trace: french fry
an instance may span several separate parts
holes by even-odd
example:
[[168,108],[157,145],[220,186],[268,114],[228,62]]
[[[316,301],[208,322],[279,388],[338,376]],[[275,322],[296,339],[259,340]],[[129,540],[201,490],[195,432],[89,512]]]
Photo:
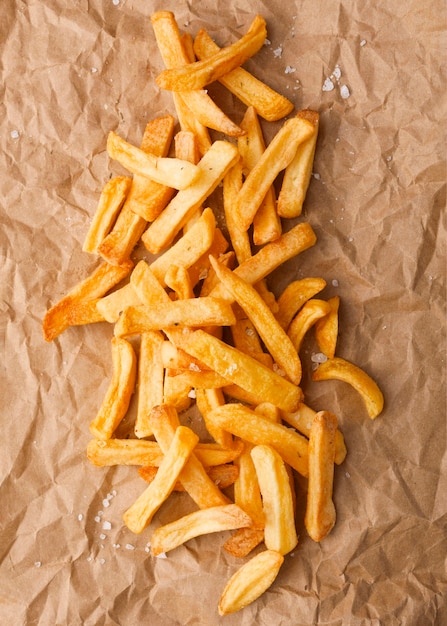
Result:
[[189,381],[185,381],[178,376],[169,376],[166,371],[164,382],[164,389],[163,404],[170,405],[176,409],[179,413],[187,410],[192,405],[192,387]]
[[143,243],[150,252],[157,253],[169,245],[182,227],[201,205],[206,198],[211,194],[237,159],[238,155],[236,147],[226,141],[216,141],[202,158],[196,167],[199,172],[198,178],[188,188],[181,191],[176,195],[156,220],[151,224],[142,237]]
[[306,302],[320,291],[322,291],[326,285],[326,281],[321,278],[304,278],[304,279],[293,281],[285,288],[278,298],[277,303],[278,309],[275,315],[282,328],[287,330],[290,323],[296,314]]
[[282,458],[270,445],[256,445],[250,453],[256,470],[262,498],[265,525],[264,530],[265,544],[268,549],[274,550],[284,555],[292,551],[298,543],[295,522],[293,497],[288,473]]
[[215,441],[225,448],[234,446],[234,441],[232,435],[223,429],[215,428],[213,422],[208,419],[209,413],[215,408],[224,404],[225,404],[225,397],[220,389],[212,389],[196,388],[196,399],[197,407],[201,414],[204,420],[206,428]]
[[114,432],[126,413],[135,387],[136,373],[136,356],[132,345],[124,339],[116,338],[112,338],[112,356],[113,374],[108,389],[95,418],[90,424],[89,428],[92,435],[97,438],[103,440],[111,438]]
[[198,90],[218,79],[245,62],[261,48],[265,41],[267,33],[265,20],[260,15],[256,15],[246,34],[234,43],[220,50],[206,59],[175,68],[163,70],[157,77],[156,81],[160,88],[176,91]]
[[[238,477],[238,470],[237,466],[231,463],[218,465],[205,468],[207,474],[220,490],[232,485]],[[139,475],[147,482],[151,483],[157,474],[158,468],[154,466],[143,466],[138,471]],[[181,482],[177,481],[174,487],[174,491],[180,491],[184,492],[185,490]]]
[[[87,458],[94,466],[101,467],[120,465],[133,466],[159,466],[165,456],[157,442],[141,439],[120,439],[114,438],[106,440],[92,439],[87,446]],[[198,443],[194,451],[195,456],[205,468],[230,463],[240,455],[243,449],[243,442],[235,441],[232,448],[224,449],[216,443]]]
[[[265,525],[264,513],[263,509],[260,489],[255,467],[251,455],[251,451],[254,446],[248,442],[244,442],[244,449],[240,456],[233,462],[239,468],[239,474],[234,486],[234,501],[253,519],[252,529],[257,530],[263,530]],[[261,540],[264,539],[263,532]]]
[[272,585],[276,578],[284,560],[284,556],[274,550],[265,550],[253,557],[238,570],[230,579],[227,583],[220,598],[218,608],[219,615],[224,616],[235,612],[242,609],[257,599]]
[[133,505],[126,510],[123,516],[123,521],[132,532],[139,534],[148,526],[156,512],[173,491],[176,481],[189,458],[192,451],[200,439],[191,429],[180,425],[176,430],[173,438],[154,479]]
[[[279,375],[251,357],[228,345],[222,341],[201,330],[198,330],[184,338],[183,349],[205,363],[212,369],[229,381],[260,398],[260,401],[267,401],[277,405],[284,410],[295,410],[302,399],[302,392],[300,388]],[[291,409],[286,407],[295,407]]]
[[308,331],[317,321],[330,313],[330,306],[326,301],[312,298],[306,302],[290,324],[288,328],[287,334],[298,353],[299,352],[305,335]]
[[375,419],[382,412],[384,404],[383,394],[375,381],[363,370],[345,359],[338,357],[334,357],[319,365],[312,375],[312,381],[337,380],[348,383],[359,393],[363,400],[368,414],[371,419]]
[[140,438],[149,436],[153,434],[149,423],[148,416],[153,407],[163,403],[164,397],[164,368],[160,357],[161,353],[161,347],[164,343],[164,339],[162,334],[156,331],[149,331],[142,334],[141,338],[138,365],[138,398],[137,413],[134,430],[137,437]]
[[334,504],[332,499],[334,468],[335,442],[335,435],[337,428],[337,421],[334,415],[326,411],[317,413],[312,424],[309,441],[309,470],[307,503],[305,517],[305,526],[310,537],[315,541],[320,542],[332,529],[336,520],[336,513]]
[[295,117],[287,120],[269,144],[245,180],[237,200],[236,210],[239,226],[242,230],[248,230],[267,192],[280,172],[287,167],[293,158],[299,145],[313,133],[313,125],[303,118]]
[[230,270],[222,266],[212,257],[210,261],[217,275],[225,287],[229,290],[233,297],[242,308],[252,322],[267,348],[275,361],[293,383],[299,384],[302,373],[300,359],[291,341],[278,323],[272,312],[261,297],[253,287]]
[[237,196],[242,186],[242,162],[240,158],[226,174],[223,180],[223,202],[226,222],[232,245],[239,263],[251,257],[251,246],[249,236],[247,232],[240,229],[237,222],[237,217],[234,211]]
[[210,297],[172,301],[154,306],[143,305],[126,307],[115,326],[115,337],[125,337],[140,334],[149,330],[160,330],[179,326],[190,327],[200,327],[206,325],[229,326],[236,321],[230,305],[224,301]]
[[280,424],[275,423],[245,406],[240,404],[228,404],[213,410],[210,414],[210,420],[214,421],[216,425],[227,430],[236,436],[255,445],[270,445],[280,454],[284,461],[294,468],[297,472],[306,477],[308,473],[308,443],[306,439],[296,432]]
[[[243,68],[238,67],[218,79],[226,88],[243,102],[247,107],[253,106],[257,113],[264,119],[268,121],[277,121],[292,112],[294,107],[292,102],[256,78]],[[199,61],[207,58],[219,51],[219,48],[206,31],[202,28],[197,34],[194,41],[194,49]]]
[[115,323],[124,309],[130,306],[136,306],[141,305],[141,301],[138,295],[135,291],[132,285],[129,283],[98,300],[96,305],[98,312],[102,315],[103,319],[111,323]]
[[192,539],[202,535],[225,531],[250,526],[251,520],[247,514],[235,504],[228,504],[219,506],[209,507],[184,516],[177,520],[156,529],[152,535],[151,540],[151,552],[154,556],[170,551]]
[[150,266],[143,260],[140,260],[137,264],[130,277],[130,283],[138,295],[142,303],[148,306],[158,306],[159,303],[170,304],[170,298],[153,272]]
[[172,187],[175,189],[184,189],[192,184],[198,177],[200,173],[194,164],[172,157],[159,157],[146,152],[127,142],[112,131],[110,130],[107,141],[107,150],[111,158],[118,161],[124,167],[133,173],[146,177],[160,184]]
[[172,264],[169,268],[165,275],[165,280],[166,284],[176,295],[176,299],[183,300],[194,298],[194,293],[188,271],[184,266],[180,266]]
[[82,250],[91,253],[97,253],[98,247],[111,230],[116,219],[126,199],[132,184],[132,178],[123,176],[116,176],[106,183],[101,193],[98,205],[83,244]]
[[[203,292],[203,285],[209,273],[210,268],[209,257],[210,254],[219,258],[227,252],[229,245],[220,228],[215,228],[213,241],[210,247],[192,266],[188,268],[188,272],[193,288],[201,280],[203,280],[202,287],[199,295],[210,295]],[[228,254],[233,258],[234,254],[231,250]]]
[[256,528],[244,528],[235,531],[229,539],[224,543],[223,547],[228,553],[237,558],[244,558],[262,542],[264,538],[264,531]]
[[312,135],[298,146],[297,152],[292,160],[285,169],[277,204],[278,215],[284,218],[295,218],[301,215],[303,204],[309,184],[311,176],[318,133],[319,119],[319,115],[316,111],[304,110],[297,113],[297,117],[301,117],[312,123],[314,127],[314,131]]
[[334,358],[338,335],[338,314],[340,299],[337,295],[327,300],[330,307],[330,311],[328,315],[318,320],[315,325],[315,335],[317,343],[321,352],[330,358]]
[[103,262],[90,276],[79,283],[73,288],[57,303],[47,311],[42,322],[43,333],[45,341],[51,341],[71,326],[105,320],[98,310],[96,306],[98,300],[128,275],[132,269],[134,264],[130,260],[117,267]]

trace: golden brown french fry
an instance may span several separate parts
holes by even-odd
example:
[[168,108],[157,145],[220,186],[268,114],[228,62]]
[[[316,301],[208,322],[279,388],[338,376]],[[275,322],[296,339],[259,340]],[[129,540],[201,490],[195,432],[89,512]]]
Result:
[[195,297],[188,271],[184,266],[179,266],[172,264],[164,276],[166,284],[175,294],[177,299],[182,300],[190,299]]
[[307,503],[305,517],[305,524],[308,534],[313,540],[318,542],[325,538],[334,526],[336,518],[335,506],[332,499],[334,468],[335,442],[335,434],[337,430],[337,421],[334,415],[326,411],[317,413],[312,424],[309,441],[309,470]]
[[334,358],[338,336],[338,313],[340,300],[339,296],[335,296],[327,300],[330,307],[330,311],[327,316],[324,317],[317,321],[315,327],[315,335],[319,348],[323,354],[330,358]]
[[299,145],[313,133],[313,125],[302,118],[294,117],[287,120],[269,144],[245,180],[237,199],[236,210],[239,226],[243,230],[248,230],[267,192],[280,172],[285,169],[293,158]]
[[[302,402],[297,411],[292,413],[281,412],[281,414],[284,421],[307,437],[310,437],[311,428],[316,412],[311,408]],[[335,464],[341,464],[346,457],[347,451],[343,435],[338,428],[335,437]]]
[[230,238],[239,264],[246,259],[251,257],[251,246],[249,236],[247,232],[240,229],[237,223],[237,218],[234,211],[237,196],[242,186],[242,162],[240,158],[226,174],[223,180],[223,201],[226,223]]
[[197,180],[181,191],[175,196],[161,214],[149,227],[142,238],[144,244],[150,252],[157,253],[170,244],[182,227],[201,205],[206,198],[211,194],[238,158],[237,147],[226,141],[216,141],[202,158],[196,167],[200,173]]
[[312,380],[316,381],[331,380],[339,380],[348,383],[359,393],[363,400],[368,414],[371,419],[375,419],[382,412],[384,404],[383,394],[375,381],[362,369],[345,359],[338,357],[334,357],[319,365],[312,375]]
[[[215,506],[228,504],[228,500],[226,497],[208,476],[203,466],[193,452],[181,474],[180,479],[185,489],[200,508],[202,509]],[[150,423],[156,438],[161,447],[164,452],[169,448],[175,430],[179,425],[179,421],[177,412],[173,406],[164,404],[153,409],[150,415]]]
[[[227,252],[229,245],[220,228],[216,228],[214,231],[214,236],[213,241],[210,247],[188,270],[191,282],[194,287],[201,280],[205,281],[209,273],[210,268],[209,257],[210,254],[219,258]],[[201,290],[200,295],[209,295]],[[234,256],[234,252],[230,251],[231,256]]]
[[154,479],[146,489],[133,504],[124,512],[123,521],[132,532],[139,534],[147,527],[156,512],[173,491],[175,484],[191,453],[200,439],[189,427],[179,426],[176,430],[173,438]]
[[130,277],[130,282],[143,304],[150,306],[156,306],[160,303],[169,303],[170,299],[168,295],[153,272],[150,266],[143,260],[140,260],[137,264]]
[[219,615],[224,616],[242,609],[260,597],[273,583],[277,576],[285,557],[273,550],[265,550],[253,557],[239,569],[230,579],[227,583],[221,596],[218,607]]
[[160,88],[176,91],[198,90],[213,82],[244,63],[260,49],[264,43],[267,35],[266,25],[265,21],[260,15],[256,15],[246,34],[234,43],[220,50],[208,58],[178,68],[166,69],[157,76],[156,81]]
[[179,413],[187,410],[192,405],[192,387],[190,383],[182,379],[178,376],[169,376],[166,371],[164,383],[164,392],[163,403],[166,404],[172,405]]
[[270,402],[285,410],[295,411],[302,399],[302,392],[300,388],[282,377],[259,362],[220,340],[201,330],[197,330],[183,338],[184,342],[180,347],[200,360],[229,381],[252,393],[262,401]]
[[186,515],[175,521],[160,527],[155,530],[151,538],[151,553],[155,556],[169,551],[196,537],[207,534],[251,526],[251,520],[247,514],[235,504],[227,504],[199,510],[193,513]]
[[308,442],[303,436],[281,424],[275,423],[260,414],[241,404],[228,404],[213,410],[210,414],[209,419],[214,421],[216,425],[221,427],[244,440],[256,445],[269,445],[275,449],[287,463],[303,476],[308,476]]
[[251,455],[256,471],[262,498],[265,525],[264,530],[264,540],[267,548],[278,552],[284,555],[292,551],[298,543],[298,537],[296,532],[293,496],[288,473],[283,460],[279,454],[270,445],[257,445],[251,451]]
[[[99,467],[119,465],[159,466],[164,456],[163,452],[157,442],[141,439],[113,439],[105,440],[92,439],[87,446],[87,458],[94,465]],[[198,443],[194,452],[197,458],[204,467],[208,467],[230,463],[240,455],[243,449],[243,443],[237,440],[232,448],[224,449],[216,443]]]
[[[208,475],[213,482],[221,489],[227,488],[233,484],[237,478],[238,474],[238,470],[237,466],[231,463],[212,466],[205,468]],[[156,466],[144,466],[138,469],[139,476],[147,482],[151,483],[154,479],[157,473],[158,469]],[[174,491],[186,491],[180,481],[177,481],[174,487]]]
[[234,486],[234,500],[250,517],[253,521],[252,528],[263,530],[265,523],[260,488],[254,464],[251,455],[251,451],[254,446],[250,442],[244,441],[244,449],[240,456],[233,462],[239,468],[239,474]]
[[300,280],[292,281],[282,292],[277,301],[278,309],[275,315],[278,321],[283,328],[287,330],[290,323],[296,314],[304,304],[326,286],[326,281],[321,278],[305,278]]
[[[293,103],[242,68],[238,67],[218,79],[226,88],[243,102],[247,106],[253,106],[258,114],[267,121],[276,121],[284,117],[293,111]],[[214,54],[219,51],[219,48],[206,31],[202,28],[197,34],[194,41],[194,49],[197,56],[200,60],[210,57]]]
[[295,218],[300,215],[311,177],[318,133],[319,119],[319,115],[316,111],[304,110],[297,113],[297,117],[301,117],[312,123],[314,127],[314,132],[310,137],[299,145],[296,153],[293,159],[285,169],[277,204],[278,215],[284,218]]
[[123,176],[116,176],[109,180],[102,190],[96,211],[92,220],[84,241],[83,247],[83,251],[93,253],[97,253],[98,247],[111,230],[116,219],[124,203],[132,185],[132,178]]
[[104,319],[110,323],[114,323],[118,320],[121,313],[129,306],[136,306],[141,305],[141,301],[138,295],[135,291],[132,285],[129,283],[98,300],[97,305],[97,309]]
[[298,353],[299,352],[305,335],[310,328],[320,319],[329,314],[330,310],[330,306],[326,301],[313,298],[306,302],[290,324],[288,328],[287,334]]
[[126,308],[115,325],[115,336],[124,337],[143,333],[149,330],[159,330],[178,327],[199,327],[207,325],[218,326],[229,326],[236,321],[230,305],[222,300],[209,297],[184,300],[171,301],[167,303],[160,303],[155,306],[142,305],[138,306],[130,306]]
[[90,276],[79,283],[73,288],[57,303],[47,311],[42,322],[43,334],[46,341],[52,341],[70,326],[101,321],[105,320],[97,309],[96,305],[98,300],[128,275],[133,267],[133,262],[129,260],[120,266],[115,266],[103,262]]
[[237,558],[244,558],[264,540],[264,531],[256,528],[244,528],[235,531],[229,539],[224,543],[223,547],[228,553]]
[[175,150],[175,154],[177,158],[188,161],[196,165],[200,160],[201,156],[197,137],[195,133],[191,131],[181,131],[176,134],[174,138]]
[[270,309],[258,293],[255,288],[241,278],[234,272],[220,265],[215,259],[211,258],[210,261],[217,275],[225,287],[229,290],[233,297],[245,312],[255,327],[274,360],[292,382],[296,384],[300,382],[302,373],[300,360],[298,354],[289,338],[277,321]]
[[154,331],[148,331],[141,335],[140,349],[138,361],[138,400],[137,413],[134,430],[137,437],[140,438],[149,436],[153,434],[149,423],[148,416],[153,407],[162,403],[164,398],[164,369],[161,357],[161,347],[164,343],[164,339],[161,333]]
[[232,435],[223,429],[215,428],[213,422],[208,419],[209,413],[215,408],[224,404],[225,404],[225,398],[221,390],[222,389],[210,389],[196,388],[196,401],[197,407],[201,414],[204,420],[206,428],[215,441],[225,448],[234,446],[234,441]]
[[129,143],[110,130],[107,141],[107,150],[111,158],[118,161],[124,167],[133,173],[146,177],[160,184],[172,187],[176,189],[185,189],[194,182],[198,178],[200,173],[194,164],[172,157],[159,157],[144,151]]
[[126,413],[128,409],[131,397],[134,391],[136,376],[136,356],[132,345],[123,339],[113,337],[111,345],[112,347],[112,358],[113,374],[108,389],[95,418],[90,424],[90,431],[94,437],[104,440],[111,438],[114,432]]
[[273,360],[270,354],[263,352],[261,341],[255,327],[248,318],[239,318],[234,325],[231,326],[232,339],[235,347],[242,352],[251,356],[271,369],[273,369]]

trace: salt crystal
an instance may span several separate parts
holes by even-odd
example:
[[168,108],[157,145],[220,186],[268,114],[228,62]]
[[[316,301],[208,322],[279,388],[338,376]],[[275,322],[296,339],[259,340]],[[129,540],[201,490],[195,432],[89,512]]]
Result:
[[88,556],[86,560],[89,562],[93,561],[92,560],[92,556]]
[[349,472],[346,472],[345,474],[347,478],[350,478],[351,476]]
[[353,237],[349,237],[348,240],[350,242],[354,241],[353,240]]
[[100,560],[99,558],[99,562],[101,565],[105,564],[105,560],[106,559],[102,558]]
[[158,553],[157,558],[163,559],[167,559],[167,556],[165,552],[163,552],[159,554]]
[[120,1],[121,0],[112,0],[113,5],[118,6]]
[[36,561],[34,564],[35,567],[37,568],[41,567],[41,563],[40,561]]
[[189,370],[197,372],[199,372],[201,371],[199,366],[195,363],[191,362],[189,365]]
[[289,65],[287,65],[285,69],[285,74],[287,74],[294,73],[296,70],[296,68]]
[[273,54],[275,58],[280,58],[282,56],[282,52],[283,50],[281,46],[279,46],[279,47],[274,50],[273,49]]
[[271,45],[271,42],[267,37],[264,42],[264,45]]
[[113,495],[112,493],[108,493],[106,497],[108,499],[106,500],[110,500],[113,499]]
[[99,70],[95,67],[92,67],[91,69],[91,73],[97,73],[98,71]]
[[107,536],[103,533],[102,532],[99,536],[101,540],[104,540],[106,537]]
[[12,130],[10,134],[11,138],[13,139],[17,139],[19,138],[19,134],[18,130]]
[[339,285],[339,281],[337,279],[333,279],[332,281],[332,285],[335,287],[338,287]]
[[104,499],[103,499],[102,503],[105,508],[109,507],[110,505],[110,503],[108,499],[106,498]]
[[337,81],[341,78],[341,70],[339,66],[336,66],[332,75]]
[[126,544],[125,548],[128,550],[135,550],[135,546],[131,544]]
[[196,397],[196,391],[193,389],[191,389],[188,393],[188,397],[192,399],[195,399]]
[[364,39],[360,42],[360,46],[363,47],[367,43],[365,39]]
[[315,363],[323,363],[327,361],[327,356],[323,353],[319,352],[321,353],[313,353],[311,356],[311,361]]
[[112,495],[115,496],[117,495],[117,491],[116,490],[112,490]]
[[382,330],[386,330],[387,328],[387,327],[385,324],[382,328],[384,329]]
[[100,522],[100,518],[99,516],[95,516],[94,520],[97,524],[98,523]]
[[83,519],[83,515],[81,514],[79,514],[77,519],[79,520],[77,521],[82,521]]
[[320,174],[318,173],[314,173],[312,174],[313,176],[316,180],[320,180],[321,178]]
[[332,91],[334,88],[334,84],[330,78],[326,78],[322,87],[322,91]]
[[343,99],[346,99],[350,97],[350,93],[349,89],[346,85],[342,85],[340,88],[340,94]]

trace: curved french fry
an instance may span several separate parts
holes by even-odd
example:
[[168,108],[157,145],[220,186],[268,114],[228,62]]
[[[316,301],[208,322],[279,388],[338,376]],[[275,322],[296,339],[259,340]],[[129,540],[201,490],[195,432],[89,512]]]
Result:
[[317,299],[309,299],[304,305],[289,325],[287,333],[295,348],[299,352],[305,335],[310,328],[321,318],[329,314],[330,310],[330,306],[326,301]]

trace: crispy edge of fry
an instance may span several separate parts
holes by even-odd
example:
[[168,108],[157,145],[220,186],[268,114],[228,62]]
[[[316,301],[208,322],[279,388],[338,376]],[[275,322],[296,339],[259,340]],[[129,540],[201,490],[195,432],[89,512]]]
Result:
[[[206,467],[205,470],[212,481],[221,489],[227,488],[233,484],[237,478],[238,474],[238,467],[232,463],[224,464]],[[153,481],[158,470],[157,466],[144,466],[138,469],[138,472],[141,478],[150,483]],[[174,491],[180,491],[184,492],[185,490],[181,482],[177,480],[174,487]]]
[[287,330],[289,325],[293,318],[304,304],[308,300],[318,293],[323,290],[326,285],[326,281],[322,278],[307,277],[306,278],[293,281],[282,291],[277,300],[278,309],[275,314],[278,321],[283,328]]
[[241,528],[250,526],[252,522],[250,518],[241,508],[233,503],[229,504],[205,508],[184,516],[175,521],[160,527],[155,530],[151,538],[151,553],[155,556],[163,552],[167,552],[194,538],[206,534]]
[[260,49],[264,43],[267,35],[266,22],[262,16],[256,15],[245,35],[232,44],[221,49],[208,58],[175,68],[165,69],[156,78],[156,82],[160,88],[176,91],[198,90],[213,82],[244,63]]
[[231,537],[224,543],[223,547],[228,553],[237,558],[244,558],[261,543],[264,541],[264,532],[262,529],[252,528],[242,528],[244,529],[239,529],[233,533]]
[[148,416],[152,409],[163,402],[164,392],[164,369],[161,357],[161,348],[164,342],[164,338],[162,334],[156,331],[149,331],[141,335],[140,348],[138,359],[138,385],[137,389],[138,397],[137,414],[134,429],[135,435],[139,438],[146,437],[152,435],[153,433],[149,423]]
[[148,526],[156,512],[173,491],[177,480],[199,439],[198,435],[189,428],[184,426],[179,426],[176,430],[170,445],[159,467],[154,479],[139,497],[123,514],[123,521],[132,532],[139,534]]
[[266,550],[257,554],[236,571],[226,584],[219,601],[218,608],[219,615],[224,616],[242,609],[260,597],[274,582],[284,561],[284,556],[275,551],[271,550]]
[[332,499],[334,468],[335,442],[335,435],[337,428],[337,418],[328,411],[320,411],[315,415],[312,425],[309,440],[309,469],[307,503],[305,515],[305,524],[307,532],[313,540],[318,542],[325,538],[332,529],[336,520],[336,513],[334,504]]
[[94,420],[90,423],[89,430],[94,437],[104,440],[109,439],[127,412],[135,386],[136,376],[136,357],[135,352],[131,344],[126,340],[114,337],[111,342],[112,352],[112,367],[113,371],[110,383],[97,414]]
[[315,330],[315,337],[320,350],[324,354],[329,358],[333,358],[335,354],[338,336],[338,314],[340,302],[339,296],[334,296],[327,300],[330,307],[330,313],[316,322],[314,330]]
[[141,305],[141,301],[131,284],[127,282],[127,284],[98,300],[96,305],[98,312],[102,315],[104,319],[110,323],[114,323],[118,320],[121,313],[129,306],[136,306]]
[[288,328],[287,333],[295,348],[299,353],[305,335],[314,324],[320,319],[329,314],[330,310],[330,305],[324,300],[313,298],[307,301],[293,319]]
[[372,420],[379,416],[383,409],[384,403],[384,398],[382,392],[377,384],[364,370],[343,358],[335,357],[320,364],[317,369],[312,373],[312,381],[337,380],[345,382],[349,384],[359,393],[363,400],[368,414]]

